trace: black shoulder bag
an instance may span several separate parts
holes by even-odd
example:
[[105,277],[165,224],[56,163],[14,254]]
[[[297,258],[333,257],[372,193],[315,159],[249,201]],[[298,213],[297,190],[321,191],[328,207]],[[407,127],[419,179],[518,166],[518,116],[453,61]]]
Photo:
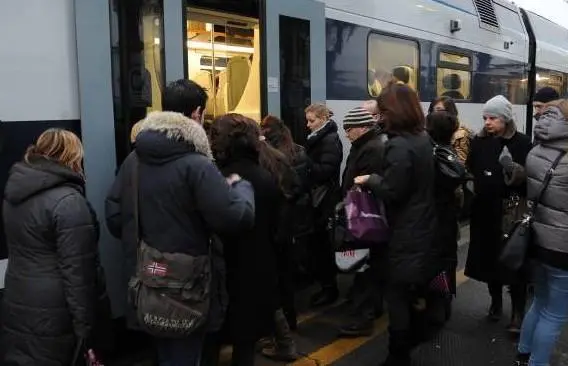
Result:
[[459,159],[456,153],[450,148],[438,145],[432,138],[431,141],[433,145],[433,152],[434,160],[438,170],[444,177],[456,182],[456,183],[461,184],[467,180],[467,171],[463,163]]
[[542,198],[552,178],[554,171],[563,157],[567,153],[564,151],[560,151],[559,155],[552,164],[545,176],[535,200],[529,203],[527,212],[522,219],[517,221],[513,226],[509,233],[504,236],[504,247],[500,257],[500,261],[508,270],[517,271],[521,269],[525,263],[528,250],[533,242],[533,234],[532,225],[536,209]]
[[155,337],[166,338],[184,338],[203,329],[206,325],[210,309],[211,293],[212,264],[210,255],[195,256],[181,253],[163,253],[147,244],[142,238],[139,218],[138,159],[134,160],[132,183],[134,199],[134,216],[138,247],[136,273],[129,283],[129,295],[130,301],[136,312],[137,319],[142,330]]

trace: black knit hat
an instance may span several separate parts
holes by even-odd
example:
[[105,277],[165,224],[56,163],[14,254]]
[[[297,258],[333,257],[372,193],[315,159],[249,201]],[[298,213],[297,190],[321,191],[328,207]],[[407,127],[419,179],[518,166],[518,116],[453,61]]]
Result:
[[376,122],[372,115],[368,111],[361,107],[355,107],[347,113],[343,121],[343,125],[344,129],[361,127],[374,126]]
[[534,100],[535,102],[548,103],[555,100],[559,99],[559,95],[557,91],[554,89],[550,87],[545,87],[541,89],[535,94]]

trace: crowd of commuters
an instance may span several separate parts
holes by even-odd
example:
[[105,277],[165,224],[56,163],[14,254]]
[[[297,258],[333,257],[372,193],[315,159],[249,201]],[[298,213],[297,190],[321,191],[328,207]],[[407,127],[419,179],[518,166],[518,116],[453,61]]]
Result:
[[[156,364],[173,366],[218,365],[222,346],[232,344],[232,365],[252,366],[258,352],[274,360],[290,362],[299,358],[293,334],[298,325],[294,294],[298,247],[307,252],[305,265],[318,287],[309,304],[314,308],[330,305],[339,299],[335,253],[337,246],[330,234],[330,222],[339,204],[356,187],[367,190],[385,206],[390,232],[388,242],[371,245],[364,264],[355,274],[348,295],[349,315],[337,331],[344,337],[371,335],[375,318],[389,312],[389,355],[383,366],[410,366],[412,350],[427,338],[428,311],[438,307],[444,313],[441,325],[451,317],[451,296],[438,301],[429,293],[431,281],[442,272],[448,275],[450,294],[455,295],[460,211],[466,195],[471,195],[471,237],[465,275],[487,283],[491,301],[487,319],[497,322],[503,315],[502,287],[508,286],[513,304],[508,332],[520,335],[516,365],[547,365],[557,337],[568,317],[568,244],[564,239],[568,231],[568,143],[568,102],[546,87],[535,96],[535,141],[517,130],[511,103],[503,96],[495,96],[482,107],[483,128],[475,135],[460,118],[454,100],[444,97],[433,100],[425,117],[416,92],[399,82],[384,88],[378,98],[351,109],[338,125],[326,104],[312,104],[304,111],[309,131],[305,147],[295,143],[285,121],[268,115],[259,123],[239,114],[222,115],[204,127],[207,93],[193,81],[181,80],[168,84],[163,97],[164,112],[153,112],[131,128],[132,151],[120,167],[106,199],[106,227],[123,244],[122,278],[106,279],[119,282],[131,333],[156,349]],[[90,347],[104,357],[99,344],[105,281],[98,254],[99,223],[85,196],[85,178],[82,167],[83,149],[78,137],[65,130],[46,130],[12,169],[4,194],[3,213],[9,256],[3,305],[2,365],[74,366]],[[503,237],[536,197],[547,172],[560,153],[559,162],[534,216],[533,271],[508,273],[498,259],[504,244]],[[205,321],[188,331],[193,321],[161,322],[158,328],[139,312],[143,306],[169,306],[180,311],[206,300],[207,310],[194,316]],[[434,145],[452,151],[470,175],[473,185],[449,179],[440,171],[432,154]],[[143,303],[157,287],[161,293],[162,305]],[[160,336],[165,328],[187,331],[179,337]],[[344,160],[340,126],[351,146]],[[534,287],[534,301],[525,315],[529,284]]]

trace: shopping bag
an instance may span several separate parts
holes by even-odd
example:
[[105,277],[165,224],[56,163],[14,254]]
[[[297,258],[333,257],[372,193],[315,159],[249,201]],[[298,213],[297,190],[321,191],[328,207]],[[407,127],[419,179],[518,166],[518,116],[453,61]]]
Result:
[[348,230],[355,239],[361,241],[371,243],[383,243],[388,241],[390,232],[386,218],[383,204],[377,201],[369,192],[356,188],[348,192],[345,201],[346,218]]
[[349,250],[337,252],[335,254],[336,264],[338,268],[341,272],[350,273],[358,270],[366,264],[370,253],[370,249],[360,249],[356,250]]

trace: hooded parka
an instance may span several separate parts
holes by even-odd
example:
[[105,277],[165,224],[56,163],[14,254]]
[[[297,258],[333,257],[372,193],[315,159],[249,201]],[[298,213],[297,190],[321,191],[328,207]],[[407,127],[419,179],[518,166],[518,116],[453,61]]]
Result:
[[[536,210],[533,223],[535,238],[534,257],[540,261],[548,265],[568,271],[568,203],[568,155],[564,155],[555,169],[550,182]],[[526,167],[527,173],[528,199],[535,200],[547,172],[560,153],[560,151],[568,151],[568,101],[563,101],[546,109],[537,123],[534,132],[538,145],[534,147],[528,155]],[[562,104],[563,110],[559,109]]]
[[96,221],[84,196],[84,181],[82,176],[55,162],[42,157],[32,157],[29,163],[22,162],[14,165],[10,173],[4,195],[3,212],[9,255],[9,262],[6,274],[3,314],[2,346],[5,352],[2,359],[2,366],[69,366],[79,338],[87,338],[93,325],[96,299],[97,253],[97,238]]
[[[136,150],[128,156],[123,164],[106,200],[106,223],[112,235],[122,240],[124,251],[124,271],[123,284],[125,301],[127,281],[134,273],[136,264],[137,236],[134,219],[134,198],[132,189],[134,166],[138,160],[139,208],[141,235],[148,245],[162,252],[179,253],[194,255],[206,255],[211,251],[214,259],[212,289],[212,300],[208,330],[215,331],[221,326],[227,302],[224,284],[224,265],[220,246],[209,247],[214,242],[215,234],[231,234],[251,227],[254,221],[253,192],[249,183],[241,180],[231,188],[213,162],[209,143],[203,127],[179,113],[169,112],[152,112],[142,123],[136,141]],[[133,310],[127,313],[130,327],[137,327]]]

